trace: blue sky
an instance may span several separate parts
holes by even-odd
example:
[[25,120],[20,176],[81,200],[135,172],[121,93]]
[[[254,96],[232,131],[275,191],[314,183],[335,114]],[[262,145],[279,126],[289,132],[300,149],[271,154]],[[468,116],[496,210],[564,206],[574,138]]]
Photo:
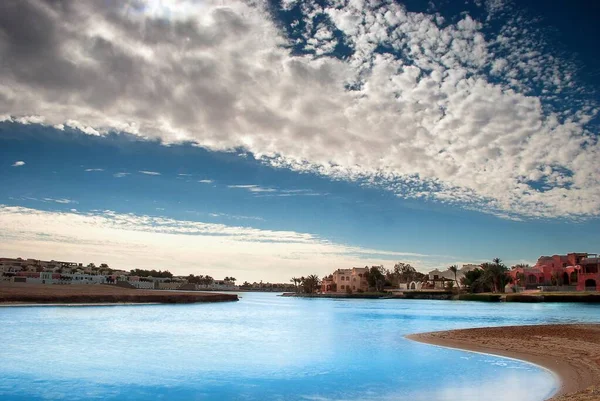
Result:
[[[558,3],[493,1],[384,3],[376,8],[365,2],[277,2],[252,5],[203,2],[146,1],[142,8],[123,3],[74,2],[59,10],[39,1],[9,2],[13,19],[0,18],[0,56],[10,62],[0,69],[0,251],[2,255],[104,262],[120,268],[165,268],[180,274],[234,275],[241,280],[287,281],[292,275],[326,274],[335,268],[407,261],[423,271],[456,263],[476,263],[499,256],[510,263],[533,262],[542,254],[594,251],[600,242],[600,148],[598,142],[598,53],[593,51],[599,7],[583,2]],[[44,32],[14,22],[35,20]]]

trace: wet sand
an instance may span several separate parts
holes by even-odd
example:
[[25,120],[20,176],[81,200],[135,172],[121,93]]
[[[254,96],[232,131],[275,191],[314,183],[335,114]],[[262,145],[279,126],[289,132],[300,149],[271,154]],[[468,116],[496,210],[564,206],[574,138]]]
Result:
[[84,305],[91,304],[119,304],[162,303],[189,303],[238,301],[238,294],[227,294],[208,292],[182,291],[146,290],[131,289],[108,285],[56,285],[16,284],[0,285],[0,305],[32,304],[59,304],[63,305],[70,304]]
[[531,362],[553,371],[561,379],[561,386],[557,394],[550,399],[554,401],[600,401],[600,324],[575,324],[565,325],[515,326],[456,330],[408,335],[408,339],[430,344],[509,357]]

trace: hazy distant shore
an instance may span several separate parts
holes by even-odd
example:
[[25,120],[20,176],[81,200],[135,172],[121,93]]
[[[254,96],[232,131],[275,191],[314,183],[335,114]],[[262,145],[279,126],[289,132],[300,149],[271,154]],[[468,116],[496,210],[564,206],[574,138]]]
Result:
[[142,304],[165,303],[193,303],[238,301],[238,294],[226,294],[216,293],[145,290],[130,289],[106,285],[45,285],[23,284],[0,285],[0,305],[35,304],[76,304],[80,305],[97,304]]
[[553,371],[561,380],[561,386],[558,392],[551,400],[556,401],[600,401],[600,324],[574,324],[572,325],[550,325],[500,327],[454,330],[410,335],[406,338],[429,344],[471,351],[487,353],[528,361]]

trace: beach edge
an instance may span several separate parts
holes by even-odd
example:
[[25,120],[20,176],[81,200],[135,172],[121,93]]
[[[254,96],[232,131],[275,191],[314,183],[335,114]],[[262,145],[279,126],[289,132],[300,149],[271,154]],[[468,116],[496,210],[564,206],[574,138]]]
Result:
[[[539,335],[526,335],[533,327],[551,332],[556,329],[566,330],[591,326],[595,330],[600,330],[600,324],[582,325],[578,324],[560,325],[509,326],[452,330],[411,334],[404,336],[410,340],[431,345],[471,352],[487,354],[523,361],[538,366],[551,372],[558,379],[559,389],[545,401],[572,400],[578,400],[577,394],[588,391],[590,386],[599,385],[600,378],[589,369],[590,364],[598,364],[590,354],[589,359],[583,358],[579,361],[575,361],[564,354],[564,350],[554,350],[549,347],[539,348]],[[507,348],[502,342],[492,345],[484,342],[476,335],[482,333],[502,335],[502,331],[523,332],[518,344],[519,349]],[[596,398],[589,399],[600,399],[600,395]],[[489,336],[483,336],[488,340]]]

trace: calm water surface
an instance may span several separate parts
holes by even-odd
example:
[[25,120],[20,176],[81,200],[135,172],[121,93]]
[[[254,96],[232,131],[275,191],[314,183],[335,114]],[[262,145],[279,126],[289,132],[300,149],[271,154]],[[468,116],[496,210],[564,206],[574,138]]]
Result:
[[347,300],[282,298],[271,294],[243,293],[238,303],[182,305],[155,305],[96,307],[0,307],[0,399],[4,401],[42,400],[397,400],[405,401],[474,400],[542,400],[556,390],[556,382],[551,373],[535,366],[518,361],[424,345],[404,339],[404,334],[456,328],[520,324],[585,322],[600,322],[600,307],[592,305],[564,304],[519,304],[401,300]]

